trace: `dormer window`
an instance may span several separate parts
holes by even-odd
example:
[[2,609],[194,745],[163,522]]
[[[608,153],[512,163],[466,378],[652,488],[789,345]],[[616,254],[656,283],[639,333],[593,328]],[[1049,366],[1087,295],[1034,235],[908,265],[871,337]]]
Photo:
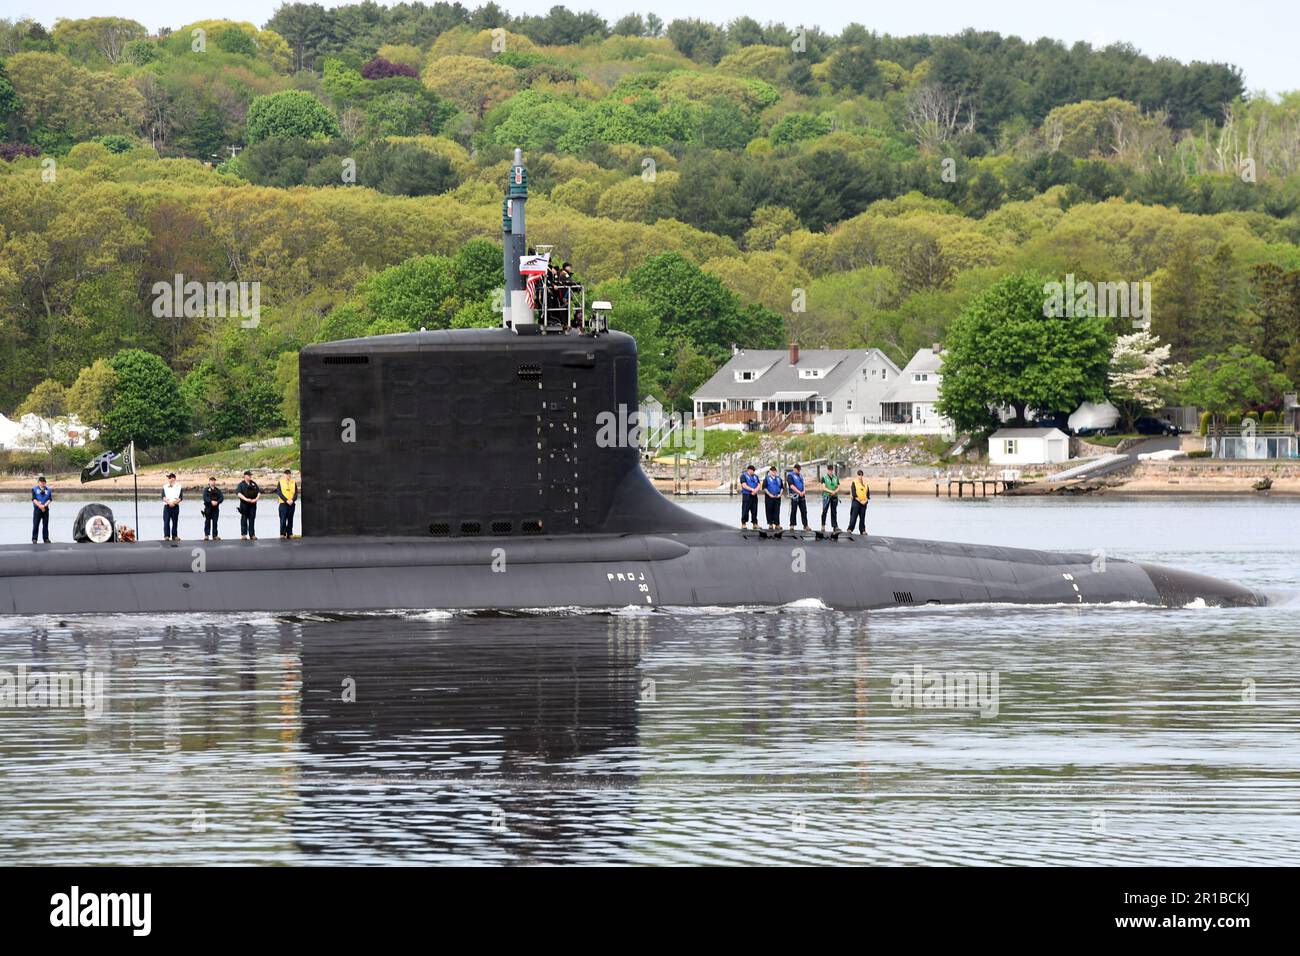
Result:
[[755,380],[758,376],[758,372],[755,370],[737,370],[735,373],[735,381],[740,382],[750,382]]
[[799,370],[799,377],[802,379],[821,379],[823,376],[824,370],[819,368],[806,368]]

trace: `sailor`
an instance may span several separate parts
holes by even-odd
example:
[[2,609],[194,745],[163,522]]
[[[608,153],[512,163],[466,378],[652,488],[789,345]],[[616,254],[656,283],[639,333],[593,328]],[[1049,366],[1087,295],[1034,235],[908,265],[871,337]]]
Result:
[[44,543],[50,543],[49,528],[49,505],[54,495],[47,485],[45,476],[39,474],[36,485],[32,489],[33,514],[32,533],[32,543],[37,543],[38,532]]
[[747,514],[753,530],[758,531],[758,501],[760,480],[753,464],[749,464],[739,480],[742,503],[741,523],[740,528],[744,531]]
[[573,301],[573,291],[580,285],[574,276],[572,264],[565,261],[561,267],[560,274],[563,290],[563,305],[566,315],[570,315],[569,326],[580,329],[583,317],[581,311]]
[[281,479],[277,482],[277,494],[279,501],[280,537],[286,539],[291,539],[293,535],[293,522],[299,491],[297,483],[293,479],[291,469],[286,468]]
[[850,493],[850,514],[848,532],[853,533],[856,525],[862,534],[866,535],[865,522],[865,516],[870,497],[869,487],[863,475],[863,471],[859,469],[856,476],[851,482]]
[[790,498],[790,514],[789,523],[792,529],[796,526],[796,514],[801,515],[803,531],[810,531],[807,514],[805,486],[800,464],[796,463],[786,477],[786,483]]
[[167,473],[167,483],[163,486],[161,496],[164,503],[163,512],[164,535],[162,540],[178,541],[178,524],[180,503],[183,496],[183,488],[177,480],[175,473]]
[[839,533],[837,516],[839,479],[835,474],[833,466],[828,465],[827,470],[821,479],[823,504],[821,516],[821,531],[825,533],[827,513],[829,512],[833,531]]
[[766,517],[769,530],[778,531],[782,530],[780,522],[780,506],[784,484],[778,473],[777,466],[773,463],[764,479],[763,487],[766,509]]
[[565,324],[562,314],[562,280],[559,266],[551,262],[548,267],[544,280],[543,300],[544,304],[543,325]]
[[224,494],[218,486],[214,476],[210,476],[203,493],[204,540],[220,540],[218,529],[219,509],[224,500]]
[[260,497],[260,489],[252,476],[251,470],[245,470],[243,479],[237,486],[236,491],[239,502],[241,540],[256,540],[255,525],[258,498]]

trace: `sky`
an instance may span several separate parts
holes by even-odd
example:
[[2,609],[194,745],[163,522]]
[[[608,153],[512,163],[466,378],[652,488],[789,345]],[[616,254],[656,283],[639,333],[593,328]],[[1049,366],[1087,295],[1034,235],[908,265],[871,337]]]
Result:
[[[1200,60],[1226,62],[1241,67],[1248,91],[1274,94],[1300,88],[1300,61],[1294,50],[1300,35],[1300,4],[1293,0],[1029,0],[915,0],[909,3],[851,3],[846,0],[712,0],[707,5],[694,0],[657,0],[653,5],[635,0],[569,0],[564,4],[574,10],[594,10],[611,23],[627,12],[655,13],[666,23],[682,17],[700,17],[720,24],[743,14],[761,21],[813,26],[835,34],[848,22],[858,22],[877,32],[897,35],[958,33],[968,27],[1031,39],[1046,36],[1072,43],[1081,39],[1098,46],[1125,41],[1149,56],[1170,56],[1183,61]],[[51,27],[56,19],[112,15],[136,19],[152,31],[162,26],[178,27],[198,19],[221,18],[250,21],[261,27],[272,14],[279,0],[2,0],[0,15],[9,18],[32,17]],[[554,0],[526,4],[511,0],[497,0],[510,13],[545,12]],[[460,0],[472,10],[481,0]]]

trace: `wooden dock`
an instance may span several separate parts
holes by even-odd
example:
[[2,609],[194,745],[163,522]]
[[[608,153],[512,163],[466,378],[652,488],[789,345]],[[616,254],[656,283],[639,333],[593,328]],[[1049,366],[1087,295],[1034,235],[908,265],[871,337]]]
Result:
[[[950,478],[946,480],[948,498],[953,497],[953,489],[956,485],[958,498],[963,498],[966,486],[970,487],[972,498],[981,497],[988,497],[991,487],[993,496],[1004,494],[1025,482],[998,478]],[[935,480],[935,497],[940,497],[941,480]]]

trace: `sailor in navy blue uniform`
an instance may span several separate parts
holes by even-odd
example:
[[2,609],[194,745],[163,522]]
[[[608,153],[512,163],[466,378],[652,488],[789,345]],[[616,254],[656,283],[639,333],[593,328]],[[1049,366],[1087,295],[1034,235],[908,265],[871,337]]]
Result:
[[811,530],[808,521],[805,492],[804,479],[801,472],[801,465],[796,463],[786,477],[786,483],[790,498],[790,512],[789,523],[792,529],[796,527],[796,515],[800,515],[802,519],[802,527],[805,532]]
[[772,465],[764,479],[763,488],[766,507],[766,516],[769,530],[781,531],[780,518],[780,506],[784,484],[778,473],[776,465]]
[[34,508],[32,530],[32,543],[37,543],[39,533],[43,539],[43,543],[50,543],[49,528],[49,505],[53,497],[53,492],[47,486],[45,476],[41,475],[37,478],[37,483],[32,489],[32,498]]
[[745,523],[747,519],[751,522],[753,530],[758,530],[758,503],[760,480],[756,473],[755,465],[750,464],[740,478],[740,489],[742,502],[741,525],[741,530],[745,530]]

